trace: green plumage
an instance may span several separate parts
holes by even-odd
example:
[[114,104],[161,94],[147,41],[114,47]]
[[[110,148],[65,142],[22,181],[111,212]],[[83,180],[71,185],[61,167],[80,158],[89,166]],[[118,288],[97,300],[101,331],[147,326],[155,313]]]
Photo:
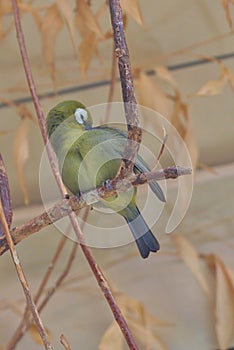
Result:
[[[114,178],[118,170],[124,151],[127,138],[127,134],[117,128],[113,128],[106,126],[92,127],[92,119],[90,114],[81,103],[74,101],[64,101],[53,108],[48,114],[46,123],[48,136],[55,151],[58,159],[60,170],[64,184],[73,194],[76,194],[88,191],[100,186],[106,181]],[[132,188],[131,190],[119,194],[117,198],[110,198],[100,201],[102,205],[110,208],[124,217],[128,224],[133,234],[142,257],[146,259],[151,251],[156,252],[159,248],[159,244],[141,215],[136,203],[136,198],[137,188]],[[134,169],[136,173],[149,171],[148,166],[138,154],[135,164]],[[161,201],[165,201],[164,195],[159,185],[155,181],[149,184],[153,191]]]

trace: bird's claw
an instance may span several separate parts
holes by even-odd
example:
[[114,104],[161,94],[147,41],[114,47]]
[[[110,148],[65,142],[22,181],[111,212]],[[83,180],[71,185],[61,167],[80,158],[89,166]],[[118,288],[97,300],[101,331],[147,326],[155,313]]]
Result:
[[113,190],[113,185],[112,187],[111,181],[112,180],[108,179],[103,182],[103,186],[108,190]]

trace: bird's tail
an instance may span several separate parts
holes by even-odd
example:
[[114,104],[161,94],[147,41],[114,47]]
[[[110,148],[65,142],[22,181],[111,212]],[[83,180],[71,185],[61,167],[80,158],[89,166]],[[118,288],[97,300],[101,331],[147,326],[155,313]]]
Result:
[[124,213],[124,217],[127,222],[132,233],[134,237],[140,253],[143,259],[148,257],[150,252],[157,252],[160,248],[159,242],[157,240],[149,228],[147,224],[141,214],[138,208],[134,204],[134,208],[133,206],[126,208],[131,212],[131,216],[130,213]]

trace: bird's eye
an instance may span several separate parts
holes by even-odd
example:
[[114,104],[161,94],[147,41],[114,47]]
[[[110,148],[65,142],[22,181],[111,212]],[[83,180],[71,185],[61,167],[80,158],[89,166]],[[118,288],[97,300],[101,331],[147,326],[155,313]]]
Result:
[[75,111],[74,115],[76,120],[79,123],[77,124],[82,124],[87,120],[88,116],[88,114],[86,110],[82,108],[77,108]]

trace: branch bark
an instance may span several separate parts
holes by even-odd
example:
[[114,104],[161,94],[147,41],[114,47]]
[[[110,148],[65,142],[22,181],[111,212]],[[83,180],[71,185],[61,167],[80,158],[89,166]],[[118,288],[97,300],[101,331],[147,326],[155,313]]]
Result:
[[[58,202],[51,208],[26,223],[11,230],[11,235],[15,245],[22,241],[24,239],[66,216],[72,212],[77,213],[83,208],[100,200],[100,198],[104,199],[116,195],[117,192],[123,192],[129,189],[132,185],[139,186],[151,181],[167,179],[174,179],[180,176],[191,174],[191,169],[173,166],[165,169],[161,169],[153,172],[131,175],[130,178],[116,180],[115,178],[108,183],[108,188],[104,185],[101,187],[87,193],[83,194],[83,196],[78,198],[74,195],[68,199],[64,199]],[[0,240],[0,255],[6,252],[9,248],[5,237]],[[86,202],[85,198],[90,202]]]
[[117,57],[120,77],[122,89],[122,93],[125,111],[128,130],[128,140],[126,144],[122,161],[118,172],[115,179],[123,178],[133,173],[134,161],[137,155],[142,137],[142,131],[140,125],[140,120],[136,100],[134,94],[133,78],[131,70],[131,66],[129,56],[129,51],[126,42],[124,30],[122,11],[119,0],[110,0],[109,2],[112,26],[114,31],[115,53]]

